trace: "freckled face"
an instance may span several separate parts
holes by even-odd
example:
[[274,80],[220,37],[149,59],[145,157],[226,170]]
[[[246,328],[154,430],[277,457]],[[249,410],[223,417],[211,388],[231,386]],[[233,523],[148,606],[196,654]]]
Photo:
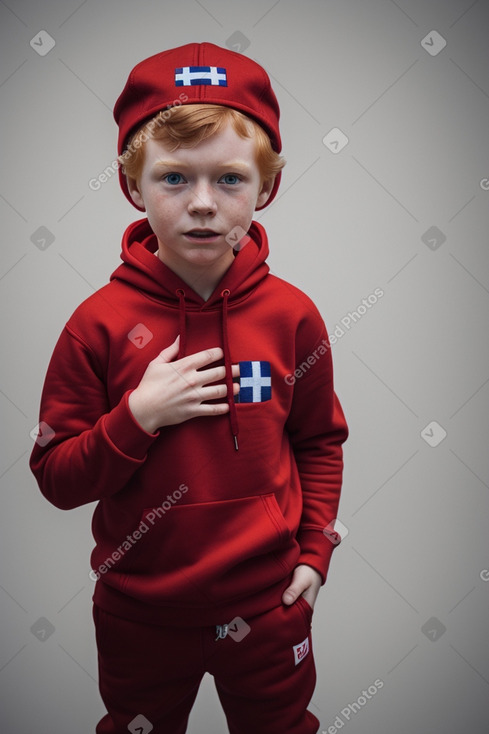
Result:
[[129,179],[128,184],[134,202],[146,210],[149,222],[158,239],[160,259],[189,283],[202,268],[220,278],[234,260],[234,251],[225,238],[233,228],[240,227],[245,232],[249,229],[255,209],[265,203],[271,190],[272,181],[262,185],[255,158],[253,138],[241,138],[230,124],[193,148],[179,148],[173,152],[161,141],[150,139],[146,142],[145,160],[139,184]]

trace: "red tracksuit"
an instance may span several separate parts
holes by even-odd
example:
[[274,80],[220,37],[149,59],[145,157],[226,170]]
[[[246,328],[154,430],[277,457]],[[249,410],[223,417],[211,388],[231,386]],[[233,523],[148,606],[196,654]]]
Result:
[[[81,304],[66,324],[51,358],[41,401],[40,432],[31,457],[31,467],[46,498],[64,510],[97,500],[92,526],[96,544],[91,559],[102,696],[110,714],[99,724],[98,732],[151,731],[172,734],[183,731],[201,677],[206,670],[214,675],[231,733],[308,734],[317,730],[318,721],[306,709],[314,687],[314,665],[309,634],[312,612],[302,597],[289,609],[280,600],[298,563],[313,566],[325,581],[334,545],[324,530],[337,516],[342,474],[342,444],[348,435],[345,420],[334,391],[331,354],[325,326],[314,304],[302,292],[269,273],[267,237],[261,225],[252,223],[249,240],[206,302],[154,255],[158,243],[145,218],[129,226],[123,238],[122,264],[112,275],[111,282]],[[147,434],[134,419],[128,407],[128,396],[140,381],[148,363],[180,335],[180,357],[222,345],[227,373],[229,414],[197,418]],[[231,364],[240,363],[240,394],[233,400]]]
[[318,731],[318,719],[306,709],[314,690],[316,675],[311,646],[310,625],[312,613],[306,601],[301,597],[290,607],[283,605],[245,621],[238,617],[223,639],[217,637],[216,627],[167,627],[142,624],[116,617],[95,606],[94,610],[99,654],[99,674],[101,695],[109,713],[98,725],[96,734],[125,734],[129,731],[138,731],[137,724],[144,726],[141,734],[151,730],[155,734],[185,734],[189,714],[203,674],[207,671],[214,676],[216,688],[223,707],[231,734],[312,734]]

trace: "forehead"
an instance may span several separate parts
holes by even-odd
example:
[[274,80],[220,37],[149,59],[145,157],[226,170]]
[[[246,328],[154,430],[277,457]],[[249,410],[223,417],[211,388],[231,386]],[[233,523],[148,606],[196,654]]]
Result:
[[151,138],[146,142],[145,151],[145,163],[151,165],[162,159],[169,159],[188,164],[201,164],[205,163],[218,165],[237,160],[252,167],[256,165],[255,160],[255,140],[253,134],[248,138],[241,137],[229,122],[221,130],[215,133],[210,137],[191,147],[181,146],[174,150],[173,144]]

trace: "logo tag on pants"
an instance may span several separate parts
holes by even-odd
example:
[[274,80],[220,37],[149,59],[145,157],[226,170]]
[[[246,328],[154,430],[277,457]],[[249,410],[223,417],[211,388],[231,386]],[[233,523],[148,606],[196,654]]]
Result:
[[307,636],[303,642],[298,644],[293,647],[294,655],[295,665],[297,665],[306,657],[309,652],[309,640]]

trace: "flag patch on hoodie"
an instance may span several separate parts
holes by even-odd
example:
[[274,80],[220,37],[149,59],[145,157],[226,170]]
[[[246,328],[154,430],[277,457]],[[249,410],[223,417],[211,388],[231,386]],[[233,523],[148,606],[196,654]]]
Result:
[[236,402],[241,403],[255,403],[267,401],[271,399],[271,369],[269,361],[239,361],[240,375],[239,381],[240,387],[240,391],[236,398]]

